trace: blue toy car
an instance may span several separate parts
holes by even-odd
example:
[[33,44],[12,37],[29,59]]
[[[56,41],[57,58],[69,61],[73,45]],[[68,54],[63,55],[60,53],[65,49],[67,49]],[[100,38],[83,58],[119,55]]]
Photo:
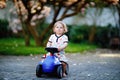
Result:
[[[44,60],[39,62],[36,68],[36,75],[37,77],[41,77],[42,74],[49,74],[47,75],[51,74],[55,75],[59,78],[62,78],[63,76],[63,67],[61,61],[59,61],[58,57],[53,54],[58,52],[58,49],[53,47],[48,47],[44,49],[47,50],[49,52],[50,52],[51,55],[47,56]],[[69,67],[67,63],[65,61],[66,65],[66,69],[65,73],[68,75],[69,69]]]

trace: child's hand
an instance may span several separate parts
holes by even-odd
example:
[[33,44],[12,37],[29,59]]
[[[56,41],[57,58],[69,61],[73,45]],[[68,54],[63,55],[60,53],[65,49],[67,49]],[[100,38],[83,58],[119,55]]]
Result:
[[59,58],[60,58],[60,54],[58,53],[56,53],[55,56]]
[[58,51],[61,51],[63,49],[59,48],[58,47]]

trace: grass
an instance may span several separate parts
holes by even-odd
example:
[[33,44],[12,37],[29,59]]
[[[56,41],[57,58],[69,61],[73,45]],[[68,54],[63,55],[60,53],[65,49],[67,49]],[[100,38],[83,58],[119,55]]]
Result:
[[[0,54],[5,55],[29,55],[33,54],[31,55],[38,54],[43,54],[47,52],[43,49],[46,47],[36,47],[34,43],[34,42],[33,38],[31,41],[31,46],[27,47],[26,47],[24,43],[24,39],[20,38],[2,38],[4,39],[0,39]],[[96,48],[96,46],[95,45],[83,44],[79,44],[69,43],[68,47],[64,50],[69,53],[82,52],[88,50],[92,50]]]
[[31,40],[31,46],[27,47],[25,46],[24,41],[23,39],[19,38],[18,39],[14,38],[3,38],[5,39],[0,39],[0,46],[1,44],[0,49],[0,54],[7,55],[24,55],[37,54],[43,54],[45,52],[43,47],[36,47],[33,40]]
[[92,45],[87,43],[76,44],[74,43],[70,43],[66,49],[65,51],[69,53],[79,53],[80,52],[81,53],[85,51],[88,51],[96,49],[98,47],[96,45]]

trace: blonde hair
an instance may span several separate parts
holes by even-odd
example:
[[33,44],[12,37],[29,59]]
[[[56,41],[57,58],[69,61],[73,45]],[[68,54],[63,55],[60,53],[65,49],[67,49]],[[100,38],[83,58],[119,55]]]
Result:
[[62,25],[64,29],[64,33],[68,32],[68,31],[67,27],[65,23],[61,21],[57,21],[54,25],[53,30],[53,32],[55,32],[54,29],[55,28],[57,24],[61,24]]

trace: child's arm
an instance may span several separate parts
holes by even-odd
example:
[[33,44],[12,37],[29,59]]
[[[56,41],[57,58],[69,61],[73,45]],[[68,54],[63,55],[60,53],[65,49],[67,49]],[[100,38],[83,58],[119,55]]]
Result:
[[64,43],[64,45],[63,45],[57,49],[59,50],[57,51],[60,51],[66,48],[68,44],[69,43]]
[[68,38],[69,37],[65,36],[64,35],[63,42],[62,46],[58,47],[58,51],[61,51],[67,47],[68,43]]
[[52,35],[51,35],[47,43],[46,47],[51,47],[52,43]]
[[46,47],[50,47],[51,46],[51,42],[48,41]]

